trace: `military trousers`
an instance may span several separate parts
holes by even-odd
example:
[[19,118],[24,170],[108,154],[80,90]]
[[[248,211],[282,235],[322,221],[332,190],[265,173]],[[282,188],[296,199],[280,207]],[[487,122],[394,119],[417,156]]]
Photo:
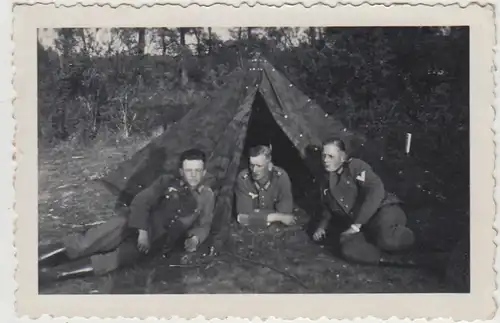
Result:
[[[128,227],[128,219],[124,216],[117,216],[100,225],[92,228],[85,232],[71,235],[64,238],[63,243],[66,249],[67,256],[71,259],[76,259],[84,257],[89,257],[94,271],[96,275],[106,274],[119,268],[133,265],[147,256],[137,248],[138,230]],[[174,244],[182,235],[185,231],[183,225],[179,224],[172,227],[167,234],[157,237],[151,242],[150,251],[147,253],[152,255]]]
[[[365,264],[377,264],[384,252],[392,252],[403,251],[411,247],[414,243],[415,238],[413,232],[406,226],[407,218],[402,208],[398,204],[382,206],[370,220],[364,225],[359,233],[340,237],[340,254],[348,261]],[[348,229],[349,225],[343,228]]]

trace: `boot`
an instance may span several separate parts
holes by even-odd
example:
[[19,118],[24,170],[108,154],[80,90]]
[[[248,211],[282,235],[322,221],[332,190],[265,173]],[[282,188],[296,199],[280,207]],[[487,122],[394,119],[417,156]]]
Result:
[[95,273],[93,268],[91,264],[90,258],[83,258],[76,261],[53,268],[44,268],[39,271],[39,284],[44,284],[55,281],[60,281],[69,279],[85,277],[91,275]]
[[54,267],[64,263],[70,261],[70,260],[66,253],[66,248],[60,243],[56,243],[49,246],[48,249],[51,251],[43,253],[38,259],[39,267]]

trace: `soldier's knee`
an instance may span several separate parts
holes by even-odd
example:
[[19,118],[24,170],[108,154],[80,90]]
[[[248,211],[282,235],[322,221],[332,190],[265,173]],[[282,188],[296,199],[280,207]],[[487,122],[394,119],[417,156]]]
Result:
[[398,226],[394,228],[385,232],[383,232],[378,236],[377,243],[380,248],[386,251],[399,251],[407,249],[413,245],[415,241],[414,233],[409,228],[402,226]]
[[407,217],[403,209],[398,205],[388,205],[381,208],[377,213],[376,217],[377,227],[381,228],[389,226],[394,226],[396,225],[405,226],[407,222]]

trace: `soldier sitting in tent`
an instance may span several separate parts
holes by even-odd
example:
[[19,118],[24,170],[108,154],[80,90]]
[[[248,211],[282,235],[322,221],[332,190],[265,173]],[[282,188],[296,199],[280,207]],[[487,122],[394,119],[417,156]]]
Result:
[[340,253],[346,260],[364,264],[411,265],[411,259],[392,255],[389,252],[406,250],[414,244],[414,234],[406,225],[406,216],[399,204],[400,200],[396,196],[387,193],[381,180],[368,164],[359,159],[349,158],[344,140],[338,139],[332,139],[325,142],[323,146],[323,163],[329,177],[322,189],[323,212],[321,221],[313,236],[314,240],[318,241],[324,238],[329,224],[331,230],[339,230],[340,236]]
[[274,222],[280,222],[286,225],[291,225],[295,223],[295,218],[293,214],[293,199],[291,187],[291,182],[287,173],[283,169],[273,165],[271,161],[271,148],[263,145],[251,148],[249,152],[250,156],[249,160],[250,164],[249,169],[245,169],[238,174],[235,191],[237,215],[237,219],[240,224],[247,225],[268,225]]
[[[196,149],[184,151],[180,158],[180,178],[164,175],[159,178],[150,186],[139,193],[133,200],[127,212],[111,219],[105,223],[89,230],[85,233],[67,236],[49,253],[42,255],[39,259],[41,277],[49,280],[70,278],[84,274],[105,274],[122,267],[131,265],[144,258],[146,254],[153,255],[171,248],[180,239],[185,238],[184,247],[187,252],[193,252],[205,241],[209,233],[213,217],[214,201],[214,193],[206,184],[205,153]],[[47,267],[56,267],[54,272]]]

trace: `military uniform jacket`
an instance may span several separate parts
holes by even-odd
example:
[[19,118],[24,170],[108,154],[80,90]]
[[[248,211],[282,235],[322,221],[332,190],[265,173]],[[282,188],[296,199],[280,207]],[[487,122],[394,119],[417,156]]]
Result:
[[166,175],[162,175],[152,185],[142,191],[135,197],[130,206],[128,225],[132,228],[146,230],[148,231],[151,242],[169,234],[169,230],[178,230],[180,228],[187,232],[189,236],[196,235],[201,243],[208,237],[213,217],[214,201],[214,194],[210,187],[202,184],[196,190],[192,190],[182,179]]
[[242,171],[238,174],[235,191],[237,214],[250,214],[256,210],[263,210],[282,213],[292,213],[293,209],[293,200],[291,186],[291,182],[286,171],[279,167],[273,166],[268,182],[262,186],[253,180],[246,169]]
[[377,211],[383,206],[390,204],[394,204],[402,202],[395,195],[386,193],[383,183],[379,177],[367,163],[359,159],[351,158],[336,172],[330,172],[326,177],[321,189],[321,199],[324,207],[322,216],[323,220],[321,226],[325,229],[332,214],[344,216],[348,216],[354,224],[366,224]]

